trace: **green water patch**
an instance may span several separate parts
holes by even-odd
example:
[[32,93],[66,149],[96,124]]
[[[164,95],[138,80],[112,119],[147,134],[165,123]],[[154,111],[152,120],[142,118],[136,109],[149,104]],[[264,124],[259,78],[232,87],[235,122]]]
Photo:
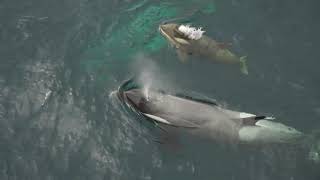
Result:
[[204,6],[200,11],[205,14],[210,14],[215,12],[216,11],[216,7],[214,3],[212,2],[211,2],[206,5],[208,6]]
[[136,53],[143,50],[150,51],[154,52],[160,49],[165,45],[165,41],[160,38],[162,38],[158,32],[158,25],[162,20],[175,17],[178,13],[178,9],[174,7],[164,3],[157,5],[151,5],[141,12],[137,13],[134,18],[131,22],[121,22],[120,27],[113,31],[110,36],[93,45],[89,45],[89,47],[83,54],[81,60],[81,64],[92,68],[92,66],[99,66],[102,62],[102,64],[116,62],[119,63],[128,62],[132,57]]

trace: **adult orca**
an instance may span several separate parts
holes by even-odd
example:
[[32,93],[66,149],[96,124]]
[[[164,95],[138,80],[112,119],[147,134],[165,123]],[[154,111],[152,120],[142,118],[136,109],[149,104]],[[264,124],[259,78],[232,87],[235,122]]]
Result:
[[259,116],[249,113],[236,111],[224,108],[217,103],[185,95],[177,94],[171,94],[161,90],[149,89],[146,93],[145,89],[137,86],[132,86],[132,81],[126,81],[119,89],[117,94],[121,101],[149,120],[150,120],[158,125],[166,131],[175,131],[182,130],[194,135],[211,139],[220,142],[225,142],[245,144],[268,144],[272,143],[276,144],[283,143],[297,143],[304,135],[304,134],[292,127],[287,126],[281,123],[273,121],[274,118],[263,116]]

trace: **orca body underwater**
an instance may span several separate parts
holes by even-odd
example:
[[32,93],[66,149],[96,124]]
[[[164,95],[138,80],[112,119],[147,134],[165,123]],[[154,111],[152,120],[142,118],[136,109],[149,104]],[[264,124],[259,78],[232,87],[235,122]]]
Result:
[[220,142],[225,142],[245,144],[296,143],[304,136],[302,133],[295,129],[278,122],[272,121],[270,117],[262,116],[257,116],[253,114],[235,111],[223,108],[215,103],[186,96],[180,95],[168,94],[162,91],[154,90],[149,90],[148,95],[146,95],[143,88],[135,87],[127,89],[123,88],[130,82],[127,82],[118,89],[118,97],[128,106],[148,119],[154,122],[165,130],[172,131],[180,130],[182,129],[193,135],[208,138]]

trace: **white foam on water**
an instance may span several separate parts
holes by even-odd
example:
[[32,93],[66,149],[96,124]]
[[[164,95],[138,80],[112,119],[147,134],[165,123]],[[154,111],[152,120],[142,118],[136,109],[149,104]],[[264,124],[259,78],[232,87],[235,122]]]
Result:
[[178,29],[178,30],[184,34],[189,38],[195,40],[196,40],[200,39],[205,31],[202,30],[202,27],[198,28],[192,27],[189,25],[180,25]]

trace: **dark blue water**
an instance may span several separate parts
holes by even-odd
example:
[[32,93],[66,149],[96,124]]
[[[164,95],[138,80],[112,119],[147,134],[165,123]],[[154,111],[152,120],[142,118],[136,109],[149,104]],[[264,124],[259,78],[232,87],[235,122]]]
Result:
[[[214,64],[199,59],[183,64],[179,62],[173,50],[166,46],[155,52],[150,53],[142,48],[127,49],[123,48],[111,49],[118,46],[114,43],[101,51],[104,58],[94,61],[86,53],[93,47],[98,47],[102,39],[111,39],[124,29],[150,6],[159,6],[160,0],[151,0],[138,4],[130,0],[66,0],[62,1],[36,0],[25,1],[11,0],[1,0],[0,5],[0,180],[19,180],[30,179],[34,180],[73,179],[107,180],[126,179],[228,179],[233,180],[250,179],[273,180],[277,179],[300,180],[316,180],[320,178],[320,165],[308,158],[311,142],[303,148],[272,147],[268,148],[227,148],[222,145],[192,140],[191,146],[180,149],[169,149],[156,143],[150,139],[152,133],[146,124],[124,108],[112,94],[123,81],[142,72],[154,79],[154,84],[177,90],[193,92],[213,98],[232,109],[275,116],[278,121],[296,128],[309,135],[320,128],[319,44],[320,31],[318,1],[277,0],[261,1],[218,0],[214,1],[205,0],[197,2],[177,1],[169,1],[170,7],[182,10],[175,16],[182,16],[196,8],[215,2],[215,13],[198,15],[191,19],[194,24],[205,26],[206,34],[222,42],[233,42],[232,50],[238,54],[248,56],[249,76],[242,75],[237,68]],[[120,33],[120,40],[133,47],[139,46],[130,38]],[[148,36],[157,36],[157,27]],[[129,55],[122,60],[118,60],[119,55]]]

